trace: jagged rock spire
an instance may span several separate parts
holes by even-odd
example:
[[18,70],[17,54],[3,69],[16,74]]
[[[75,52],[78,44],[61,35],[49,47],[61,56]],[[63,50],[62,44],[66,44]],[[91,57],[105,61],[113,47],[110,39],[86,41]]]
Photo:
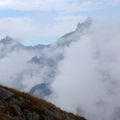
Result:
[[16,40],[8,35],[6,37],[1,40],[0,41],[2,43],[6,45],[9,45],[7,44],[11,45],[12,43],[12,45],[17,44],[21,45],[21,43]]
[[77,26],[76,31],[77,31],[81,32],[84,28],[89,27],[91,25],[92,21],[90,17],[89,17],[82,23],[79,22]]

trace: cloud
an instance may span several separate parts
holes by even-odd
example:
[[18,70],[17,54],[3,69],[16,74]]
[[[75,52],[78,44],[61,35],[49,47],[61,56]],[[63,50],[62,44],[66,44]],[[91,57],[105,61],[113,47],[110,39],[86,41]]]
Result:
[[[15,41],[8,37],[7,36],[4,40],[0,41],[0,67],[1,65],[0,72],[0,83],[6,85],[14,87],[18,89],[20,89],[24,90],[28,92],[31,88],[41,84],[42,83],[46,83],[51,84],[56,74],[57,70],[58,63],[63,59],[64,55],[63,56],[64,50],[64,48],[67,47],[68,43],[69,42],[69,44],[73,42],[71,39],[71,41],[68,41],[64,39],[66,41],[62,41],[63,39],[62,40],[58,42],[48,46],[40,45],[33,47],[26,47],[19,43],[20,42]],[[32,22],[30,21],[29,21],[30,23]]]
[[[120,106],[119,101],[120,97],[119,94],[120,88],[120,84],[119,80],[120,78],[119,73],[120,69],[119,64],[120,58],[119,54],[120,48],[120,41],[119,43],[120,35],[119,36],[120,20],[110,20],[93,20],[92,26],[87,30],[82,33],[80,31],[72,34],[73,36],[68,37],[68,39],[64,36],[62,43],[67,43],[67,41],[72,38],[72,41],[79,41],[71,44],[68,48],[64,49],[58,44],[54,44],[43,50],[33,51],[35,52],[21,50],[15,51],[7,54],[4,58],[0,58],[0,77],[1,75],[0,82],[3,84],[22,89],[23,90],[28,91],[34,86],[49,81],[51,85],[50,88],[52,87],[53,95],[48,98],[59,106],[66,110],[81,114],[90,120],[94,120],[98,119],[103,120],[110,120],[119,119],[119,112]],[[34,21],[30,19],[16,19],[8,18],[8,22],[6,19],[1,19],[1,26],[6,23],[8,23],[5,29],[7,32],[7,28],[10,27],[12,32],[10,34],[17,33],[13,27],[13,26],[19,28],[20,32],[23,30],[23,37],[28,34],[32,34],[36,35],[39,30],[43,31],[44,35],[53,32],[44,33],[44,29],[38,28],[38,24],[34,23]],[[50,65],[54,62],[56,63],[51,68],[48,64],[40,65],[42,64],[28,63],[34,56],[36,56],[44,61],[50,60]],[[71,19],[71,23],[80,19],[79,17],[69,16],[65,17],[60,17],[55,20],[55,24],[60,21],[66,21],[66,25],[69,18]],[[34,26],[37,25],[37,27],[29,31],[29,26]],[[5,54],[3,50],[3,45],[0,46],[1,54]],[[52,29],[53,27],[52,25],[46,28]],[[11,50],[8,46],[9,53]],[[66,27],[64,25],[62,29],[61,30]],[[65,59],[61,61],[64,57]],[[55,75],[57,77],[54,79]],[[81,27],[85,26],[85,24]]]
[[[17,39],[24,41],[24,40],[28,41],[32,39],[40,39],[41,42],[43,38],[47,36],[47,40],[50,37],[58,36],[58,38],[63,35],[63,34],[74,30],[77,23],[82,21],[87,17],[89,13],[92,14],[92,12],[106,8],[110,8],[115,6],[119,6],[119,0],[114,0],[116,1],[110,0],[103,0],[99,1],[95,0],[85,0],[87,1],[81,0],[55,0],[43,0],[45,1],[37,0],[4,0],[6,1],[1,0],[0,3],[0,11],[1,9],[4,15],[4,10],[19,11],[20,13],[20,11],[24,12],[25,11],[34,12],[32,16],[33,17],[24,17],[17,15],[17,17],[12,17],[11,15],[11,18],[6,17],[2,17],[0,21],[1,28],[0,29],[0,36],[2,37],[8,35],[9,35]],[[13,14],[17,14],[17,11],[16,13]]]
[[73,44],[68,48],[66,48],[65,53],[65,59],[59,63],[58,71],[59,71],[52,85],[53,91],[54,92],[52,101],[56,102],[57,105],[68,111],[71,111],[75,113],[78,113],[83,116],[90,120],[113,120],[117,119],[116,120],[120,119],[119,114],[120,113],[119,109],[120,105],[119,101],[120,97],[119,90],[120,92],[120,77],[119,73],[120,69],[119,65],[120,63],[120,57],[119,53],[120,49],[120,40],[119,42],[120,37],[119,32],[120,22],[119,20],[115,22],[111,20],[96,21],[94,20],[92,25],[88,30],[84,32],[79,41]]
[[2,6],[6,5],[10,3],[10,0],[0,0],[0,6]]
[[[8,86],[14,87],[18,89],[22,88],[23,86],[22,81],[19,81],[18,83],[19,78],[20,78],[19,74],[25,70],[26,68],[27,70],[28,65],[27,67],[26,63],[28,60],[29,59],[32,57],[32,54],[29,53],[23,50],[24,51],[15,51],[11,53],[7,53],[7,55],[5,55],[6,53],[4,51],[4,46],[2,52],[2,53],[5,57],[0,58],[0,67],[1,65],[0,70],[0,83],[6,85],[10,85]],[[0,49],[2,49],[2,46],[0,46]]]
[[[37,29],[33,23],[35,23],[31,20],[33,19],[25,18],[1,18],[0,21],[0,27],[1,25],[0,32],[0,36],[3,37],[7,35],[9,35],[15,38],[20,38],[17,40],[21,39],[25,40],[29,35],[33,36],[34,38],[35,34],[37,36],[38,34]],[[26,35],[27,37],[25,37]]]
[[42,1],[36,0],[35,1],[29,0],[30,1],[26,0],[7,0],[5,1],[1,1],[1,5],[2,5],[0,9],[7,9],[22,10],[22,11],[26,10],[30,10],[45,11],[54,11],[70,13],[74,12],[91,11],[104,8],[105,7],[109,7],[114,4],[119,3],[118,0],[112,1],[114,0],[100,0],[102,1],[93,0],[89,1],[89,0],[84,1],[82,0],[78,1],[68,0],[70,1],[66,0],[55,0],[57,1],[53,0],[46,0]]
[[[25,18],[20,17],[14,18],[1,18],[0,21],[0,37],[2,38],[8,35],[14,38],[19,41],[24,43],[24,41],[28,41],[32,38],[33,40],[37,38],[38,39],[40,39],[47,36],[47,37],[52,36],[58,36],[58,38],[64,34],[75,29],[77,23],[81,21],[87,17],[77,16],[63,16],[61,17],[55,17],[53,21],[47,24],[42,22],[40,17],[39,20],[37,17],[27,18],[23,17]],[[44,19],[43,17],[45,16],[41,17]]]
[[[19,0],[8,0],[6,1],[1,1],[2,5],[1,3],[1,8],[0,9],[9,9],[16,10],[20,10],[24,11],[25,10],[36,10],[35,6],[36,8],[37,6],[37,10],[39,5],[38,2],[34,1],[33,3],[31,0],[30,1],[26,0],[25,1]],[[6,5],[6,3],[7,3],[7,4]]]

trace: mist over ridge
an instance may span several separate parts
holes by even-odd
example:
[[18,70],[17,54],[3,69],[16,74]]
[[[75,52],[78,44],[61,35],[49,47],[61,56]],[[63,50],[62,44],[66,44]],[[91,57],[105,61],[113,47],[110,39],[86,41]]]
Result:
[[119,120],[120,118],[119,113],[120,115],[120,93],[119,95],[120,87],[120,77],[119,73],[120,69],[119,65],[120,57],[119,53],[120,49],[120,37],[119,33],[120,27],[120,21],[104,20],[102,21],[88,18],[85,22],[78,24],[77,28],[72,32],[66,34],[62,37],[56,42],[50,45],[42,45],[27,47],[19,43],[16,43],[15,41],[8,37],[0,41],[0,83],[12,87],[23,90],[28,92],[29,91],[33,94],[44,97],[44,98],[53,102],[68,111],[72,111],[88,118],[88,120]]

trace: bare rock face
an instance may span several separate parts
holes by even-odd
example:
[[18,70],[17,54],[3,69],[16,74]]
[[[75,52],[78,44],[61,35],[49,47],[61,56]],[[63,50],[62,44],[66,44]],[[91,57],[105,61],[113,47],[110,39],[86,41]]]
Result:
[[1,87],[0,88],[0,99],[6,100],[7,99],[8,99],[14,95],[15,94]]
[[0,86],[0,120],[86,120],[82,117],[73,115],[72,113],[68,113],[56,107],[56,106],[41,99],[39,99],[35,97],[28,94],[19,92],[13,89],[5,88],[7,87]]
[[25,118],[23,119],[27,119],[28,120],[28,119],[31,120],[40,120],[40,117],[38,113],[29,111],[24,111],[24,116]]

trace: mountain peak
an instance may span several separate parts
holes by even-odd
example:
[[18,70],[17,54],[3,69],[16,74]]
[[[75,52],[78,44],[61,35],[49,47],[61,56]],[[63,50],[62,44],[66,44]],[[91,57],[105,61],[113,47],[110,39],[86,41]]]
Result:
[[91,25],[92,21],[93,20],[89,17],[82,23],[79,22],[77,25],[76,31],[79,31],[80,32],[87,27],[89,27]]
[[7,45],[8,44],[21,44],[19,42],[15,40],[11,37],[9,36],[7,36],[1,40],[0,41],[2,43]]

